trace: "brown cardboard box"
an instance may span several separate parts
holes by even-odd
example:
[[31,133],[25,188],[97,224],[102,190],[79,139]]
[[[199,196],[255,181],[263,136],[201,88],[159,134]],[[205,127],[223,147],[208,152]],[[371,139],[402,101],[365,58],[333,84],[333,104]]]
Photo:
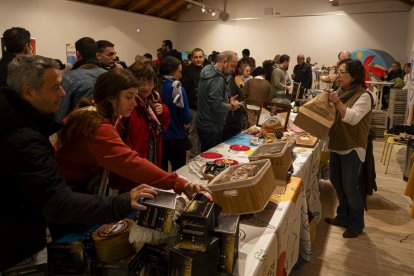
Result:
[[329,133],[332,123],[328,128],[327,126],[304,114],[300,110],[294,122],[295,125],[306,131],[312,135],[320,139],[322,139],[326,138]]
[[327,92],[322,92],[316,97],[308,102],[299,109],[299,112],[294,122],[295,125],[304,130],[308,132],[312,135],[320,139],[324,139],[328,134],[330,129],[334,123],[336,111],[334,106],[329,101]]

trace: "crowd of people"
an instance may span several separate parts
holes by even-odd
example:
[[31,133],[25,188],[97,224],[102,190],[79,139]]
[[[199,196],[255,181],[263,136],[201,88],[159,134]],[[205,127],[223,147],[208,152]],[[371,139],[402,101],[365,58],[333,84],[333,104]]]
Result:
[[[149,53],[137,57],[130,67],[118,60],[114,43],[106,40],[96,41],[89,37],[80,38],[75,44],[77,62],[67,71],[55,59],[31,54],[30,32],[23,28],[15,27],[5,31],[3,35],[5,51],[0,62],[0,163],[4,186],[0,198],[0,219],[8,224],[1,228],[0,272],[46,247],[45,230],[49,228],[54,240],[79,227],[119,220],[136,209],[144,210],[145,206],[138,203],[139,198],[153,198],[157,193],[156,189],[173,189],[177,194],[184,193],[189,197],[208,188],[182,178],[173,172],[186,164],[186,160],[217,145],[250,125],[256,125],[259,110],[263,103],[282,97],[292,100],[303,96],[304,90],[312,87],[312,71],[311,58],[299,53],[292,75],[288,74],[290,57],[283,53],[258,65],[248,49],[244,49],[240,60],[234,51],[214,52],[206,58],[202,48],[195,48],[189,56],[188,65],[170,40],[164,40],[154,61]],[[337,192],[340,204],[335,218],[326,219],[327,223],[348,228],[343,237],[357,237],[363,230],[363,207],[358,198],[355,179],[347,176],[357,176],[364,159],[372,99],[366,91],[364,82],[365,72],[361,62],[350,59],[349,52],[341,52],[336,79],[325,80],[334,82],[338,90],[328,97],[337,109],[337,117],[331,135],[331,181]],[[394,64],[385,79],[402,76],[401,69],[394,71]],[[108,187],[118,191],[119,195],[103,196]],[[49,137],[56,132],[58,138],[54,145],[50,144]]]

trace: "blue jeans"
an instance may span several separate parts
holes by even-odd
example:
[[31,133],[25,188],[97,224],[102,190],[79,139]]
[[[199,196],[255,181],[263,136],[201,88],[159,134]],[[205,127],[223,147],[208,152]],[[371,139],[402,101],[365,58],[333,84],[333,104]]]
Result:
[[340,205],[337,208],[337,214],[336,219],[344,224],[348,225],[348,229],[358,231],[364,229],[364,209],[362,197],[358,188],[359,175],[362,164],[355,150],[345,155],[340,155],[333,152],[330,153],[330,179],[336,191]]

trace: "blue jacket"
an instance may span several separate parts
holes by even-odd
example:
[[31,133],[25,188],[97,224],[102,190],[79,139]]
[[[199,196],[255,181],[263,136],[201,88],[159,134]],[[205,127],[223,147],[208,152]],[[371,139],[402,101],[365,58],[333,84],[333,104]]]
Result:
[[192,115],[189,108],[187,96],[184,87],[182,87],[182,93],[184,104],[184,108],[180,108],[176,106],[173,102],[172,93],[173,92],[172,81],[164,78],[162,88],[162,100],[164,104],[168,107],[170,114],[170,124],[167,130],[164,132],[163,137],[164,140],[181,140],[186,138],[186,134],[184,129],[184,125],[190,123],[192,119]]
[[55,113],[55,119],[59,122],[72,111],[82,98],[88,97],[92,96],[94,86],[97,78],[103,73],[108,71],[99,67],[94,68],[88,69],[79,68],[68,72],[63,76],[63,80],[61,84],[62,87],[66,93],[66,96],[62,98],[59,111]]

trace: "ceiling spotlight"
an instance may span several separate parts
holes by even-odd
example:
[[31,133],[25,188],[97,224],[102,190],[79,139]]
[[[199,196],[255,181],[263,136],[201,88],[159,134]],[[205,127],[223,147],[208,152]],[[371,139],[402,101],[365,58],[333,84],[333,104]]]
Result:
[[337,0],[328,0],[328,3],[332,4],[330,5],[333,6],[338,6],[339,5],[339,1]]
[[206,10],[204,6],[201,8],[202,13],[206,13]]
[[216,14],[217,13],[213,10],[211,14],[211,16],[215,16]]

